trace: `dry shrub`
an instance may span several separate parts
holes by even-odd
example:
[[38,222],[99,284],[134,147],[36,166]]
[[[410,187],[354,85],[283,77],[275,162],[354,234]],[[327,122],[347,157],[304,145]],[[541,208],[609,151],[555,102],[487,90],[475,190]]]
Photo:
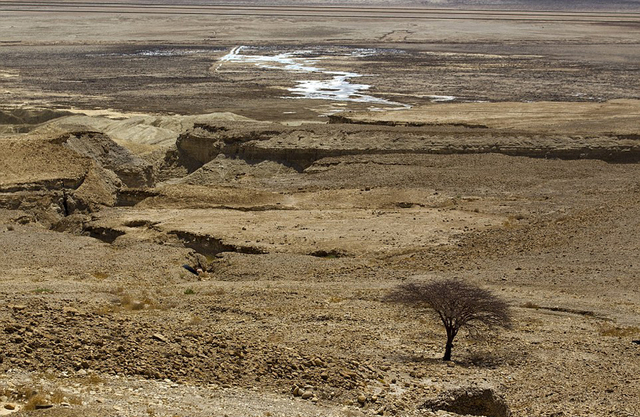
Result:
[[146,292],[136,296],[125,290],[122,286],[114,288],[107,292],[115,296],[111,301],[111,305],[100,307],[95,311],[99,314],[105,314],[117,312],[123,310],[134,311],[158,309],[167,309],[175,306],[175,304],[170,303],[166,305],[161,305],[158,300],[152,297]]
[[96,385],[104,383],[105,381],[99,374],[91,372],[85,379],[89,384]]
[[59,404],[65,402],[67,402],[67,398],[64,392],[59,389],[56,389],[50,396],[49,400],[50,399],[51,403],[55,404]]
[[48,403],[46,395],[42,393],[39,393],[34,395],[29,398],[24,406],[23,410],[30,411],[35,410],[38,405],[44,404]]
[[105,279],[109,277],[109,274],[101,271],[97,271],[92,273],[92,276],[97,279],[101,280]]
[[26,401],[38,394],[38,390],[30,385],[25,384],[21,384],[8,391],[10,391],[8,397],[13,398],[19,401]]
[[190,319],[187,323],[187,325],[192,326],[196,326],[201,324],[205,321],[202,318],[196,315],[192,315]]
[[37,294],[50,294],[56,292],[52,289],[48,288],[39,288],[32,290],[32,293]]
[[78,396],[70,396],[68,402],[69,404],[74,405],[81,405],[83,404],[81,398]]
[[66,394],[63,389],[57,388],[52,391],[40,385],[32,385],[27,383],[23,383],[11,388],[3,387],[0,388],[0,396],[4,396],[12,401],[24,403],[23,409],[27,411],[31,411],[36,409],[38,405],[49,404],[58,404],[67,403],[81,406],[82,402],[79,396]]

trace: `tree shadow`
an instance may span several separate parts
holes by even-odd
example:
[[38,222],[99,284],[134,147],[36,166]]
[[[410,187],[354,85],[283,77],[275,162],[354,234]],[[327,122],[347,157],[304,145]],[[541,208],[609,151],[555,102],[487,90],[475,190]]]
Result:
[[[451,363],[464,368],[472,368],[495,369],[505,365],[513,365],[523,361],[527,353],[518,350],[504,349],[489,351],[481,349],[473,349],[459,352],[453,356]],[[436,353],[420,354],[400,353],[387,358],[399,363],[412,364],[439,365],[445,365],[449,362],[443,360],[443,353]]]
[[396,361],[402,363],[411,363],[434,364],[441,364],[445,362],[442,359],[442,355],[438,355],[436,356],[432,355],[416,354],[397,354],[392,358]]
[[475,350],[459,356],[456,361],[457,365],[467,368],[495,369],[505,365],[513,365],[522,362],[526,356],[526,352],[514,350],[502,349],[498,351]]

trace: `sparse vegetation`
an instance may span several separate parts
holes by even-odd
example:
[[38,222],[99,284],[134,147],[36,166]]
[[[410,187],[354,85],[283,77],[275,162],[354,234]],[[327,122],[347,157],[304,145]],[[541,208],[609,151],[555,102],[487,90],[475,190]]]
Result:
[[34,289],[32,292],[36,294],[49,294],[54,293],[54,290],[47,288],[36,288],[38,289]]
[[109,277],[109,274],[105,272],[99,271],[97,271],[92,273],[93,277],[97,279],[101,280],[105,279]]
[[46,395],[42,393],[38,393],[30,397],[24,406],[24,410],[29,411],[35,410],[37,406],[48,403]]
[[187,323],[188,325],[195,326],[202,324],[204,321],[200,316],[196,315],[192,315],[190,320]]
[[625,337],[640,337],[640,328],[635,326],[625,327],[621,327],[613,325],[607,323],[601,326],[600,331],[601,336],[616,337],[620,338]]
[[142,310],[163,309],[171,308],[172,303],[162,303],[155,298],[149,295],[145,290],[141,294],[135,295],[122,287],[118,287],[109,291],[109,293],[115,296],[111,300],[111,304],[98,310],[98,314],[106,314],[115,312],[121,310],[138,311]]

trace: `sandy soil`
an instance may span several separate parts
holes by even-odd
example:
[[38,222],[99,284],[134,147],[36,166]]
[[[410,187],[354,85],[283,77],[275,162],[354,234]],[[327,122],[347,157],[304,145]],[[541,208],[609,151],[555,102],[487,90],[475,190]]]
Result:
[[[218,16],[83,11],[65,15],[9,10],[0,2],[0,263],[0,414],[56,416],[453,416],[457,414],[421,408],[428,399],[452,397],[454,389],[491,389],[505,401],[514,416],[640,416],[640,344],[640,154],[637,15],[628,12],[618,24],[597,10],[587,23],[582,18],[515,21],[495,17],[455,25],[443,18],[411,21],[382,17],[350,20],[318,17]],[[444,331],[430,312],[386,303],[383,297],[398,283],[460,277],[492,290],[510,303],[516,324],[510,331],[459,335],[452,364],[442,362]],[[283,70],[271,57],[287,54],[288,64],[363,74],[349,81],[372,86],[359,93],[394,103],[291,98],[299,80],[325,81],[330,73]],[[249,45],[244,54],[269,61],[272,68],[223,58],[237,45]]]

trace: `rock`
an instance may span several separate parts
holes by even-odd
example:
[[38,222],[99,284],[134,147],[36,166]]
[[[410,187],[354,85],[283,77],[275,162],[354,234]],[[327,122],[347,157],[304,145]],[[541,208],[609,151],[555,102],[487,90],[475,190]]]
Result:
[[152,185],[153,181],[153,168],[151,164],[131,152],[127,149],[119,145],[108,136],[97,132],[84,132],[69,135],[66,141],[66,146],[81,155],[87,156],[97,162],[99,166],[116,174],[119,179],[127,186],[131,188],[147,187]]
[[66,315],[76,315],[80,314],[80,311],[78,309],[71,307],[63,307],[63,313]]
[[310,391],[304,391],[301,396],[302,399],[308,399],[312,397],[313,397],[313,393]]
[[489,417],[509,417],[511,414],[508,406],[503,397],[489,388],[469,387],[444,392],[438,398],[430,400],[424,403],[421,408],[436,411],[441,410],[463,415],[477,415]]
[[363,417],[366,415],[365,414],[358,410],[347,408],[349,407],[344,407],[341,411],[341,415],[344,417]]
[[326,366],[324,362],[319,358],[314,358],[312,361],[313,365],[320,367],[324,367]]
[[151,338],[164,343],[169,343],[169,340],[164,336],[163,335],[158,333],[154,333],[151,337]]
[[46,403],[42,403],[40,404],[36,404],[35,407],[36,410],[48,409],[53,407],[53,404]]
[[4,405],[4,408],[8,410],[12,411],[16,409],[16,405],[11,403],[8,403]]
[[357,378],[358,374],[356,372],[352,371],[345,371],[341,374],[346,378],[350,378],[354,379]]
[[364,394],[360,394],[359,396],[358,394],[357,400],[360,404],[364,404],[366,401],[366,396]]

